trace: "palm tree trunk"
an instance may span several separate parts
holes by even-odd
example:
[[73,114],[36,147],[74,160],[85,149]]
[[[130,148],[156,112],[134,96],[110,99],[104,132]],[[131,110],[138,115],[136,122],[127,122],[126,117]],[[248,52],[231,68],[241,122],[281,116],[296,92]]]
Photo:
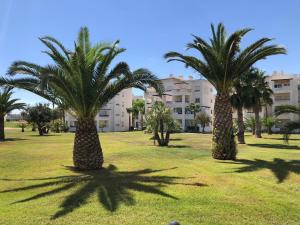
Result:
[[242,107],[238,107],[237,110],[237,121],[238,129],[238,133],[237,135],[239,144],[245,144],[244,132],[244,128],[243,113],[243,109]]
[[4,141],[5,139],[4,124],[4,115],[2,116],[1,114],[0,119],[0,141]]
[[143,130],[143,113],[140,113],[141,119],[141,130]]
[[234,138],[233,129],[232,109],[229,95],[221,93],[217,94],[215,102],[214,111],[213,135],[212,141],[213,143],[213,147],[212,154],[213,158],[223,160],[235,160],[237,152]]
[[256,138],[262,138],[261,133],[261,126],[259,114],[259,107],[258,105],[254,107],[255,121],[255,134]]
[[98,135],[96,127],[94,121],[94,119],[90,118],[86,118],[84,119],[78,120],[76,127],[75,138],[74,142],[73,157],[74,166],[79,169],[85,170],[94,169],[98,169],[102,167],[103,161],[103,155]]
[[128,113],[129,115],[128,120],[129,118],[129,132],[131,129],[131,117],[130,113]]

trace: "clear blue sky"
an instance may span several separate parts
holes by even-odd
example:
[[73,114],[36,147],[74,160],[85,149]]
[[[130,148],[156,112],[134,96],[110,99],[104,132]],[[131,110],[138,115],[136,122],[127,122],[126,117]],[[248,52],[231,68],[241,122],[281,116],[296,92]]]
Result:
[[[275,70],[291,73],[300,73],[300,0],[271,1],[253,0],[249,1],[231,0],[222,1],[174,0],[128,0],[124,1],[108,0],[16,0],[0,0],[0,75],[4,75],[11,62],[15,60],[26,60],[42,64],[50,62],[49,58],[41,53],[44,48],[37,38],[44,35],[50,35],[62,41],[67,47],[72,48],[76,36],[80,26],[89,26],[92,42],[121,40],[120,46],[128,49],[117,61],[124,60],[128,62],[132,69],[143,67],[150,69],[160,77],[165,77],[170,74],[191,75],[195,78],[199,76],[178,63],[166,63],[162,56],[166,52],[173,50],[181,52],[185,50],[185,44],[191,40],[191,33],[207,38],[210,36],[210,23],[223,22],[230,33],[239,28],[250,27],[255,29],[245,39],[245,44],[252,42],[261,37],[270,37],[275,38],[274,43],[283,44],[288,50],[288,56],[274,56],[257,65],[269,73]],[[42,99],[26,92],[18,90],[15,95],[27,103],[33,103],[41,101]]]

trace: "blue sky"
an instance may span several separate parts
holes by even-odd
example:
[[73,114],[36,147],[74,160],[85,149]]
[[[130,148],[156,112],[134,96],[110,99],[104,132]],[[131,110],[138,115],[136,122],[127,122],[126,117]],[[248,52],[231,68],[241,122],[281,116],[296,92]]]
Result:
[[[274,43],[285,45],[288,50],[288,55],[272,57],[258,64],[258,67],[270,73],[275,70],[290,73],[300,73],[300,31],[299,27],[300,15],[300,0],[272,1],[253,0],[249,1],[229,0],[224,1],[172,0],[129,0],[125,1],[107,0],[24,0],[0,0],[0,75],[4,75],[11,62],[15,60],[26,60],[41,64],[50,63],[49,58],[41,52],[44,48],[37,38],[44,35],[50,35],[62,41],[67,47],[72,48],[75,39],[80,26],[89,26],[92,42],[121,40],[120,46],[128,50],[114,62],[126,60],[133,69],[144,67],[149,69],[162,78],[172,74],[187,76],[192,75],[196,78],[200,78],[197,74],[178,63],[166,63],[162,55],[171,50],[184,52],[186,43],[192,39],[190,34],[195,34],[205,38],[210,37],[210,23],[223,22],[229,32],[246,27],[254,28],[255,30],[248,34],[243,43],[245,45],[262,37],[270,37],[275,38]],[[15,96],[30,104],[45,100],[24,91],[16,90]],[[135,94],[142,93],[135,90]]]

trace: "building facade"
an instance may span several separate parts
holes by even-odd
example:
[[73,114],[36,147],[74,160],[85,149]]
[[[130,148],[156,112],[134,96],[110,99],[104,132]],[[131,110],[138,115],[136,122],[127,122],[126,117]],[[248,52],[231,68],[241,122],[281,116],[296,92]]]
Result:
[[[267,116],[271,116],[274,115],[277,106],[284,105],[292,105],[297,106],[300,102],[300,75],[290,74],[286,74],[282,72],[278,72],[274,71],[271,75],[265,78],[273,92],[272,98],[273,100],[273,106],[263,106],[259,115],[263,118]],[[284,114],[277,117],[277,124],[271,129],[274,131],[279,131],[282,124],[286,123],[285,122],[299,119],[297,115],[291,114]],[[250,116],[254,116],[253,111],[245,108],[244,113],[244,117]],[[234,113],[234,118],[236,118],[236,113]]]
[[[133,100],[132,92],[131,88],[122,91],[110,101],[106,105],[100,109],[95,118],[95,123],[98,131],[101,132],[126,131],[130,130],[129,129],[129,121],[130,119],[126,109],[132,107],[132,98]],[[69,131],[76,131],[76,117],[70,113],[66,113],[65,120],[66,118],[66,124],[69,128]]]
[[[146,109],[146,113],[151,109],[154,102],[157,101],[162,101],[172,110],[173,116],[179,123],[181,125],[182,131],[186,131],[192,126],[192,122],[194,118],[193,114],[187,110],[187,106],[193,103],[199,104],[201,108],[201,111],[205,111],[212,119],[213,117],[213,111],[215,98],[214,93],[214,88],[207,80],[201,79],[194,80],[192,76],[189,77],[189,79],[185,79],[181,76],[176,77],[171,74],[169,78],[161,79],[161,81],[165,89],[165,93],[162,97],[158,96],[158,95],[153,88],[149,88],[145,93]],[[207,131],[211,131],[211,124],[204,129]]]
[[[289,74],[285,74],[282,72],[273,72],[273,74],[272,75],[267,77],[267,80],[270,87],[273,91],[273,104],[269,109],[269,110],[263,112],[263,115],[266,116],[266,113],[270,115],[268,111],[271,111],[271,115],[274,114],[276,107],[280,105],[292,105],[297,106],[300,102],[300,91],[299,89],[300,85],[299,80],[300,82],[300,76],[298,75]],[[276,126],[273,128],[276,130],[280,129],[280,125],[288,121],[295,120],[299,119],[297,115],[291,114],[284,114],[279,116],[278,117],[278,122]]]

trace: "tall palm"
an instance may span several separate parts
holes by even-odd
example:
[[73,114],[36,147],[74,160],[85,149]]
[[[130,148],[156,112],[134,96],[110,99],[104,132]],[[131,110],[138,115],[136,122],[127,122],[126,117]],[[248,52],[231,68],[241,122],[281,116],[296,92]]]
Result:
[[11,87],[7,87],[0,90],[0,141],[4,141],[5,139],[4,123],[4,119],[5,115],[9,113],[14,110],[18,109],[22,109],[26,106],[24,103],[20,103],[16,102],[20,99],[13,99],[12,96],[13,92]]
[[129,116],[129,131],[131,131],[132,123],[132,119],[131,115],[133,111],[132,107],[128,108],[126,108],[126,110]]
[[234,139],[233,130],[232,110],[230,100],[230,94],[233,88],[234,82],[254,64],[258,61],[266,58],[267,56],[286,53],[285,48],[275,45],[264,45],[272,40],[268,38],[262,38],[247,47],[242,51],[240,45],[241,39],[252,29],[240,29],[228,36],[222,23],[220,23],[217,28],[211,25],[212,37],[209,42],[195,35],[193,42],[187,45],[188,49],[196,50],[202,57],[198,57],[190,55],[185,55],[175,52],[169,52],[164,56],[170,61],[178,61],[183,63],[188,67],[192,68],[205,78],[216,88],[217,92],[214,109],[213,140],[213,158],[220,159],[235,159],[237,153]]
[[94,119],[99,109],[105,105],[122,90],[133,87],[145,90],[149,85],[154,87],[160,94],[162,91],[162,86],[157,77],[146,69],[138,69],[132,72],[127,64],[124,62],[117,63],[112,69],[109,69],[112,62],[119,54],[125,51],[125,49],[117,47],[118,41],[112,44],[99,43],[92,45],[90,41],[88,29],[85,27],[81,28],[73,51],[67,50],[58,40],[48,36],[40,38],[41,41],[49,50],[44,52],[53,60],[53,64],[42,66],[36,64],[23,61],[17,61],[12,64],[8,71],[9,75],[22,74],[28,75],[26,77],[10,78],[4,78],[0,79],[0,84],[4,83],[30,91],[52,101],[55,99],[69,106],[71,111],[76,115],[77,121],[74,145],[73,156],[74,165],[79,169],[94,169],[101,168],[103,163],[103,155]]
[[249,90],[249,84],[251,88],[251,83],[248,82],[250,75],[250,79],[252,76],[251,72],[253,71],[253,68],[250,68],[250,70],[240,76],[239,79],[236,79],[233,85],[233,92],[231,96],[231,101],[232,107],[236,109],[237,113],[237,121],[238,131],[237,136],[239,144],[245,144],[244,132],[245,128],[244,121],[243,108],[248,100],[249,95],[246,90]]
[[293,130],[300,129],[300,104],[299,104],[295,106],[293,105],[281,105],[276,107],[275,110],[275,115],[278,116],[284,114],[288,114],[290,113],[298,116],[298,120],[294,121],[290,121],[285,124],[284,124],[283,128],[284,134],[284,139],[287,143],[288,142],[290,134],[291,134]]
[[261,138],[261,120],[259,114],[262,108],[262,106],[267,104],[272,106],[273,102],[272,97],[273,92],[266,81],[266,77],[264,72],[257,69],[252,70],[252,76],[249,76],[249,85],[243,89],[248,89],[247,93],[248,97],[247,96],[248,101],[246,104],[246,108],[252,108],[254,113],[255,121],[255,135],[257,138]]
[[192,103],[187,106],[187,110],[191,112],[193,114],[194,124],[194,131],[198,130],[197,129],[196,118],[197,113],[201,111],[201,109],[200,105],[195,103]]

